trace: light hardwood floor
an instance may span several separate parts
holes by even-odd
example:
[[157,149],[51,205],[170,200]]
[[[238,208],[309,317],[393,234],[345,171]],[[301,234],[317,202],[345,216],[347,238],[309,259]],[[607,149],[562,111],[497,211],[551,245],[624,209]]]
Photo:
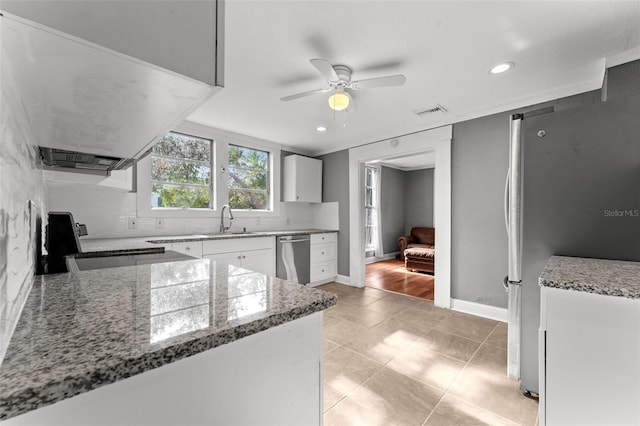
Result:
[[360,289],[331,282],[318,288],[337,293],[338,304],[324,312],[324,426],[351,425],[537,425],[538,402],[523,396],[516,381],[506,378],[507,327],[504,323],[439,308],[430,301],[366,287]]
[[424,273],[407,271],[404,265],[404,261],[397,259],[391,259],[376,262],[366,265],[365,285],[368,287],[386,290],[418,297],[429,300],[434,300],[434,290],[435,280],[434,275]]

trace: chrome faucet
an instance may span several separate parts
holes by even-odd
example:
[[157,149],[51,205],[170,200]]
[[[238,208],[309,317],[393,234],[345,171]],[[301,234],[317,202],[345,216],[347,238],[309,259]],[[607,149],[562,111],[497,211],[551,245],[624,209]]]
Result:
[[[220,227],[220,233],[224,233],[231,228],[232,220],[234,219],[229,205],[223,205],[223,206],[221,210]],[[228,209],[229,217],[229,226],[224,226],[224,214],[225,208]]]

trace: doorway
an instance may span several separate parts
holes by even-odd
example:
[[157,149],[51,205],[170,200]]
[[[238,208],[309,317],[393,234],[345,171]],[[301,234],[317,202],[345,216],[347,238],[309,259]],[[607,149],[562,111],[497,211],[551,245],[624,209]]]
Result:
[[433,155],[435,163],[434,178],[434,226],[437,230],[435,245],[439,253],[435,260],[435,268],[438,272],[438,285],[434,290],[434,301],[437,306],[450,308],[451,218],[451,149],[452,129],[451,125],[378,142],[355,148],[349,149],[350,242],[350,285],[357,287],[364,287],[366,274],[365,255],[364,201],[365,197],[364,184],[364,169],[367,162],[379,160],[387,160],[427,153]]
[[426,270],[407,269],[399,243],[400,237],[409,238],[414,227],[420,228],[424,227],[433,228],[434,198],[434,179],[435,153],[430,151],[413,155],[367,161],[364,168],[364,203],[363,207],[365,240],[365,286],[394,292],[430,300],[434,300],[434,291],[435,279],[432,267]]

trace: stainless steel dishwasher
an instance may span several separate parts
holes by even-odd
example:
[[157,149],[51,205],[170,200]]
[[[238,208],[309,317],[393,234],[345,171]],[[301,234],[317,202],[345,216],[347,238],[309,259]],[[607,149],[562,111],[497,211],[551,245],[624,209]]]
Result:
[[310,282],[310,237],[307,233],[302,235],[288,236],[281,236],[277,238],[276,257],[276,277],[300,283],[301,284],[306,284]]

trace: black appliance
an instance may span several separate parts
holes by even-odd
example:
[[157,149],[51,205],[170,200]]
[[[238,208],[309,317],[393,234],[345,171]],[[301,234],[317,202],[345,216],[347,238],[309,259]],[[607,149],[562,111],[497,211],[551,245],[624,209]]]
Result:
[[67,272],[67,268],[65,262],[65,256],[74,254],[81,253],[81,247],[78,236],[87,235],[86,226],[75,222],[73,216],[70,212],[48,212],[48,223],[46,227],[45,246],[48,253],[45,263],[44,270],[45,273],[56,273]]

